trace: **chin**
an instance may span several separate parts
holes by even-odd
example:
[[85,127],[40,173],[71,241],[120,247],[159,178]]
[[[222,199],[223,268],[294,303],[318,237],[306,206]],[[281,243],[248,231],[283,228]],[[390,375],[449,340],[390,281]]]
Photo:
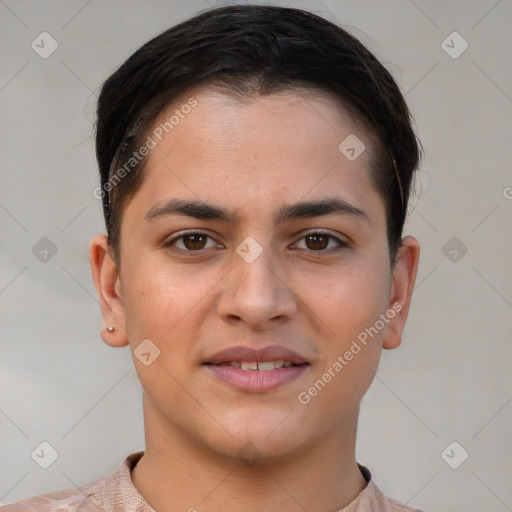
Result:
[[288,417],[289,412],[277,414],[267,414],[264,420],[260,417],[251,419],[245,416],[245,420],[233,421],[223,424],[230,435],[226,434],[220,439],[210,439],[210,446],[227,457],[240,460],[247,466],[251,466],[264,463],[273,463],[281,461],[288,456],[304,448],[307,441],[303,433],[308,431],[306,424],[299,425],[291,413]]
[[256,435],[252,437],[236,438],[231,439],[228,445],[224,443],[217,447],[217,451],[226,457],[234,461],[239,462],[248,467],[253,467],[260,466],[282,462],[288,458],[301,448],[301,443],[297,440],[289,439],[275,439],[270,441],[266,435]]

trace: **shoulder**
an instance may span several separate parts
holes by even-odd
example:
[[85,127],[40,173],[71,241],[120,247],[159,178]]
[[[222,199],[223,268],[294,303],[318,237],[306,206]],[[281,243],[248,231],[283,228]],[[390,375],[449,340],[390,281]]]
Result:
[[0,512],[98,512],[98,510],[105,512],[122,509],[116,506],[123,501],[138,501],[138,494],[130,479],[130,467],[142,456],[143,452],[136,452],[127,456],[112,473],[80,486],[68,489],[30,497],[12,504],[0,507]]
[[[136,510],[144,501],[131,481],[130,474],[131,469],[143,455],[144,451],[138,451],[130,454],[121,462],[113,472],[86,484],[69,489],[42,494],[25,499],[21,501],[0,507],[0,512],[99,512],[113,512],[119,510]],[[149,506],[145,506],[144,510],[153,512]]]
[[374,481],[368,468],[358,463],[361,472],[367,481],[367,486],[353,502],[345,509],[339,512],[366,512],[370,511],[375,512],[422,512],[421,510],[406,505],[385,495],[379,488]]
[[424,512],[419,509],[405,505],[391,498],[387,497],[386,498],[388,505],[390,511],[397,512]]
[[387,512],[424,512],[419,509],[406,505],[385,495],[372,480],[368,485],[368,501],[372,511]]
[[84,512],[97,512],[98,508],[94,505],[100,500],[98,500],[105,477],[103,477],[78,488],[73,488],[30,497],[12,504],[0,507],[1,512]]

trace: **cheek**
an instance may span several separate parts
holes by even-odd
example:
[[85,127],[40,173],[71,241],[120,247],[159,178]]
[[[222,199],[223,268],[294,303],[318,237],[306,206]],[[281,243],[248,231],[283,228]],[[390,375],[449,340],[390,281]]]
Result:
[[161,347],[172,347],[172,351],[185,349],[185,343],[173,343],[174,338],[183,340],[195,325],[195,331],[199,322],[197,317],[204,314],[204,310],[219,278],[215,273],[192,265],[186,265],[181,268],[149,258],[140,258],[125,266],[128,278],[123,287],[123,297],[127,328],[134,343],[141,339],[148,338],[152,339]]
[[324,281],[320,280],[316,281],[315,292],[309,294],[308,304],[318,316],[322,318],[316,338],[320,346],[321,358],[308,388],[303,390],[310,398],[312,406],[311,413],[317,408],[318,414],[328,415],[327,423],[343,421],[350,410],[355,409],[372,382],[380,360],[383,330],[376,333],[370,330],[385,311],[387,304],[387,275],[384,267],[351,268],[339,273],[336,278],[332,276]]
[[171,328],[176,321],[176,318],[183,314],[187,306],[187,295],[176,279],[171,279],[170,276],[151,265],[145,265],[142,261],[135,265],[126,265],[125,275],[129,277],[124,281],[123,292],[123,300],[127,326],[132,337],[158,337]]
[[133,243],[130,248],[127,240],[122,267],[123,297],[125,319],[132,351],[134,351],[142,340],[149,339],[161,350],[158,359],[148,369],[141,367],[139,362],[135,361],[141,378],[151,389],[157,378],[170,379],[166,372],[158,373],[154,370],[165,368],[178,378],[193,362],[188,354],[195,346],[194,341],[198,339],[197,333],[202,323],[205,307],[212,308],[211,296],[220,277],[205,265],[179,264],[171,262],[162,249],[142,248]]
[[389,275],[384,266],[373,262],[367,265],[348,265],[344,267],[340,267],[337,271],[316,275],[314,280],[309,280],[301,283],[302,297],[305,304],[323,322],[323,330],[329,334],[329,339],[334,340],[337,346],[355,338],[363,330],[374,323],[384,311],[387,306]]

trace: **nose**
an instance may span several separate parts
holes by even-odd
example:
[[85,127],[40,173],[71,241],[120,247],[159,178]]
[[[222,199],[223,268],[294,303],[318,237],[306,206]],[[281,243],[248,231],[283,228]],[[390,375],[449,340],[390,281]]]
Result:
[[282,268],[269,248],[265,248],[259,256],[252,262],[246,261],[236,253],[233,257],[233,267],[226,277],[221,297],[218,304],[218,314],[226,322],[232,324],[244,324],[253,330],[266,330],[291,319],[297,311],[297,299],[283,273]]

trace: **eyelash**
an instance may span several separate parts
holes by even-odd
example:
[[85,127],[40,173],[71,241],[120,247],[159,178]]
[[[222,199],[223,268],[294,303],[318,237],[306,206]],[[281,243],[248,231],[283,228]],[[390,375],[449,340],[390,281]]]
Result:
[[[323,235],[338,242],[339,247],[334,248],[317,250],[305,249],[299,249],[302,250],[306,250],[309,252],[320,254],[324,253],[331,254],[340,252],[348,248],[349,244],[329,233],[321,230],[317,230],[306,233],[302,236],[299,241],[304,239],[308,236],[315,235]],[[164,243],[164,247],[174,252],[181,253],[199,254],[208,249],[189,250],[187,249],[178,249],[172,246],[174,243],[187,237],[193,235],[202,235],[214,240],[211,236],[204,232],[197,230],[189,230],[170,240]]]

